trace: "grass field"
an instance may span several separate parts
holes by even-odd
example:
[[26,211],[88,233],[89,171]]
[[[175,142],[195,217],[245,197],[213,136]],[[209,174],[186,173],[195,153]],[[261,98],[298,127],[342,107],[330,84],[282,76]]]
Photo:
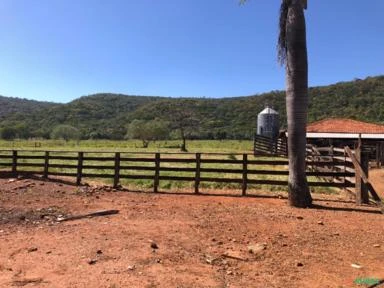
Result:
[[[126,140],[122,141],[104,140],[89,140],[75,141],[53,140],[20,140],[8,141],[0,140],[0,148],[5,149],[26,149],[49,150],[70,150],[77,151],[81,150],[88,151],[118,151],[141,152],[180,152],[180,146],[181,142],[177,140],[162,141],[150,142],[149,147],[144,149],[142,146],[142,142],[137,140]],[[250,140],[191,140],[187,142],[188,152],[197,153],[195,152],[208,153],[212,152],[225,153],[251,153],[253,148],[253,142]]]
[[[41,151],[68,151],[64,153],[58,152],[54,154],[77,157],[77,152],[82,151],[88,156],[102,155],[108,157],[113,157],[113,152],[122,152],[122,157],[136,157],[153,158],[155,153],[167,154],[168,158],[195,158],[194,153],[207,153],[201,156],[205,159],[217,159],[242,160],[242,154],[252,154],[253,142],[248,140],[192,140],[187,142],[188,153],[180,153],[180,141],[161,141],[151,142],[148,148],[143,148],[140,141],[131,140],[127,141],[94,140],[78,141],[67,141],[53,140],[35,141],[17,140],[15,141],[0,141],[0,149],[32,150],[36,152],[27,151],[18,153],[29,155],[32,153],[38,155],[43,155]],[[187,189],[192,191],[194,187],[194,182],[161,180],[158,187],[163,190]],[[131,188],[152,189],[154,184],[152,180],[147,179],[127,180],[123,179],[119,182],[124,186]],[[241,184],[233,183],[202,182],[199,186],[203,189],[241,189]],[[248,190],[281,191],[286,192],[287,186],[279,186],[255,184],[248,186]],[[258,180],[278,180],[287,181],[287,175],[249,175],[249,179]],[[242,169],[242,164],[229,164],[207,163],[202,167],[207,168],[236,169]],[[249,165],[247,169],[268,170],[287,170],[288,166],[258,165]],[[213,177],[241,179],[242,174],[226,173],[205,173],[205,177]],[[191,163],[162,163],[161,167],[174,168],[193,168],[195,164]],[[162,171],[161,176],[170,176],[193,177],[194,172],[172,172]],[[85,169],[83,173],[113,174],[113,169]],[[152,175],[153,171],[131,170],[124,172],[130,175]],[[51,168],[51,172],[77,173],[75,168]],[[336,193],[336,189],[324,187],[310,189],[314,192]],[[114,165],[113,161],[107,162],[87,161],[86,165]],[[153,167],[154,163],[138,163],[134,165]],[[113,178],[109,179],[98,179],[107,184],[113,184]],[[61,160],[54,160],[49,164],[64,164]],[[261,159],[272,159],[250,156],[248,160]],[[28,160],[29,163],[42,163],[42,160]],[[67,164],[76,165],[76,160],[64,162]],[[313,177],[309,177],[308,181],[320,181]],[[224,153],[221,155],[213,155],[208,153]],[[26,167],[23,170],[34,169]],[[20,164],[25,160],[21,159]]]

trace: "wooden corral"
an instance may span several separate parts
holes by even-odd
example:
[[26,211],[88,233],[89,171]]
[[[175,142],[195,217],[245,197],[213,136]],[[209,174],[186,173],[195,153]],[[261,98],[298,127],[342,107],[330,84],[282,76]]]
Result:
[[[355,174],[354,178],[348,178],[348,181],[351,181],[355,183],[354,188],[345,187],[345,191],[354,196],[357,204],[369,204],[369,193],[370,193],[374,201],[382,206],[381,200],[371,183],[369,179],[369,153],[362,150],[361,140],[355,150],[351,150],[347,145],[343,148],[339,148],[331,146],[327,147],[317,147],[311,144],[307,144],[307,163],[314,161],[316,162],[321,161],[325,163],[329,162],[329,165],[317,166],[308,165],[308,169],[312,171],[325,172],[337,171],[352,172],[352,170]],[[324,177],[325,181],[340,183],[346,180],[336,177]],[[337,165],[337,160],[344,160],[345,164],[344,166]]]

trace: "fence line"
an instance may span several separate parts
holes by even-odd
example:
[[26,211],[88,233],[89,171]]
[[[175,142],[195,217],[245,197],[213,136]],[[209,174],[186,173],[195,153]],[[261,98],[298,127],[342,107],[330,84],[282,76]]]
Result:
[[[118,186],[122,179],[135,180],[145,179],[153,181],[153,191],[158,192],[159,182],[165,180],[194,182],[194,193],[200,193],[199,187],[201,182],[236,183],[241,187],[242,195],[246,195],[250,184],[255,184],[287,186],[287,180],[265,179],[255,179],[255,175],[261,177],[272,176],[288,176],[288,160],[284,159],[262,158],[252,158],[254,154],[212,153],[163,153],[101,152],[46,151],[8,150],[0,150],[0,173],[5,176],[13,175],[34,174],[47,178],[51,176],[67,176],[76,178],[76,182],[79,186],[84,178],[104,178],[113,180],[114,187]],[[313,186],[346,188],[356,186],[351,179],[355,177],[355,173],[346,157],[340,157],[334,156],[330,162],[328,158],[320,157],[313,157],[307,160],[308,169],[307,176],[313,176],[323,179],[323,181],[310,181],[308,185]],[[339,179],[339,181],[324,181],[325,179]],[[220,177],[224,173],[231,176]],[[183,173],[191,174],[186,177]],[[242,155],[240,160],[236,156]],[[220,175],[211,175],[213,172]],[[275,171],[276,167],[281,169]]]

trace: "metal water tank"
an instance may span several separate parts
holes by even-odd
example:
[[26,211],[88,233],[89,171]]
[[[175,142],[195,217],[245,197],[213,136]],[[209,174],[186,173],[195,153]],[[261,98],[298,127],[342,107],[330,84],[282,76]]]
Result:
[[266,107],[265,109],[258,114],[257,125],[257,134],[263,136],[268,137],[273,139],[277,139],[279,134],[279,115],[276,111],[269,107]]

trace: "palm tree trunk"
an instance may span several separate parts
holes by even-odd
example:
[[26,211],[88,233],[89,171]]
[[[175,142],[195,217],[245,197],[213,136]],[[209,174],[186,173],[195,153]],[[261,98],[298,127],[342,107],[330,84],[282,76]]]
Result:
[[307,207],[311,205],[312,199],[309,190],[305,172],[306,168],[305,162],[306,150],[306,129],[308,102],[308,69],[306,39],[306,33],[305,18],[302,3],[298,0],[291,0],[288,10],[285,29],[286,37],[286,101],[288,128],[288,144],[289,172],[288,187],[289,195],[288,199],[291,206],[300,207]]

